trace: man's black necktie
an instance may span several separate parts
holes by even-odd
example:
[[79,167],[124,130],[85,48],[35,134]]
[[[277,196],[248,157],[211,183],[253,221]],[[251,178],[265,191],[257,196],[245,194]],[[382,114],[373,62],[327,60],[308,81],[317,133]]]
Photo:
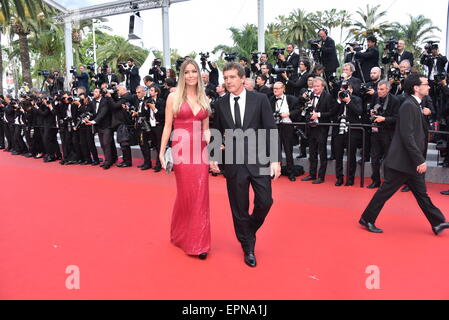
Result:
[[96,100],[96,105],[95,112],[98,113],[98,112],[100,101]]
[[234,98],[235,102],[234,106],[235,124],[235,126],[238,130],[238,128],[242,128],[242,124],[240,111],[240,107],[238,101],[240,98],[241,97],[236,97]]

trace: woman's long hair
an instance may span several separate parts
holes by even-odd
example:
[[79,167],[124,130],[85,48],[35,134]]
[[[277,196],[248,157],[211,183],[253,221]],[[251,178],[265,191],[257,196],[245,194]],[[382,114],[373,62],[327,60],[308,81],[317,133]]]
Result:
[[175,91],[173,107],[173,112],[175,116],[180,112],[181,106],[187,99],[187,94],[185,78],[185,71],[188,65],[193,65],[196,70],[198,75],[197,94],[197,103],[206,111],[210,114],[211,110],[209,100],[206,95],[204,85],[203,83],[199,66],[195,61],[191,59],[187,59],[181,66],[180,71],[177,89]]

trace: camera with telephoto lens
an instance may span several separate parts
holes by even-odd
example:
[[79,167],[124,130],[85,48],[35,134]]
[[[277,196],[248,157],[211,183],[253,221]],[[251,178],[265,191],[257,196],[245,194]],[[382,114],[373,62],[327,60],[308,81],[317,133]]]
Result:
[[390,62],[390,63],[394,62],[395,57],[398,52],[398,45],[399,43],[397,39],[393,37],[388,40],[385,45],[385,51],[388,51],[388,59]]
[[436,83],[440,83],[441,81],[446,80],[447,76],[447,73],[445,72],[441,72],[443,73],[438,73],[434,75],[434,80]]
[[91,65],[87,65],[87,70],[88,70],[93,73],[97,72],[96,71],[96,64],[94,63],[89,64]]
[[50,72],[47,70],[41,70],[39,71],[38,72],[38,76],[44,76],[42,77],[46,78],[50,77]]
[[69,71],[71,74],[76,74],[77,72],[76,66],[75,68],[73,65]]
[[224,60],[228,62],[234,62],[237,58],[237,53],[225,53],[225,55]]
[[354,49],[355,52],[359,52],[362,51],[363,48],[357,43],[346,43],[347,47],[345,48],[345,52],[351,52],[350,47]]
[[259,55],[262,53],[258,52],[254,52],[253,54],[252,52],[252,64],[258,64],[259,62]]
[[176,70],[179,72],[182,65],[186,60],[185,58],[178,58],[176,61]]
[[284,53],[286,49],[284,48],[274,47],[270,49],[273,51],[273,56],[277,58],[279,55],[284,54]]
[[360,92],[362,95],[366,95],[368,92],[369,91],[374,89],[373,86],[368,83],[362,83],[360,88]]
[[162,61],[158,59],[154,59],[156,60],[153,60],[152,65],[154,67],[161,67],[162,65]]
[[278,125],[280,124],[282,119],[280,111],[275,111],[273,115],[274,116],[275,124]]
[[439,49],[439,41],[428,41],[424,48],[428,55],[431,55],[433,50]]
[[205,53],[202,52],[198,55],[200,55],[200,59],[202,62],[206,62],[207,60],[207,58],[208,60],[210,56],[209,52]]
[[342,81],[340,88],[340,91],[338,95],[339,99],[342,100],[347,98],[351,96],[351,92],[349,90],[349,82],[347,81]]
[[323,40],[320,38],[316,38],[318,39],[312,39],[308,40],[308,44],[309,44],[312,50],[318,50],[319,48],[319,43]]
[[370,110],[370,121],[375,125],[377,125],[377,123],[375,123],[375,121],[377,118],[377,116],[379,116],[383,114],[383,106],[379,104],[377,104],[371,109]]
[[74,127],[75,130],[79,130],[81,127],[85,125],[85,121],[89,121],[93,119],[93,114],[89,112],[84,112],[86,113],[81,114],[78,118],[76,123]]
[[339,124],[340,122],[339,131],[339,135],[342,135],[348,132],[349,129],[348,124],[348,123],[346,115],[343,115],[339,117]]
[[292,66],[290,65],[285,68],[274,68],[274,72],[272,73],[276,74],[289,73],[293,73],[295,72],[295,68]]

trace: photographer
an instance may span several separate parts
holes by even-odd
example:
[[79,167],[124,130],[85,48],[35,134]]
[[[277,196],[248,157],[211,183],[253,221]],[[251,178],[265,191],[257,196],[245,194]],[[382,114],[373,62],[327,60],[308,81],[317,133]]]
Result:
[[399,64],[399,68],[391,68],[388,73],[388,79],[391,85],[391,93],[396,96],[400,96],[404,92],[403,87],[404,82],[407,77],[411,74],[411,65],[409,61],[408,60],[404,60]]
[[280,66],[278,66],[282,68],[286,68],[289,66],[297,70],[299,66],[299,63],[300,59],[299,55],[294,52],[295,48],[294,44],[290,43],[287,46],[287,50],[288,54],[286,57],[283,53],[278,56],[279,61],[282,62]]
[[258,75],[256,79],[256,84],[255,89],[256,91],[261,93],[266,94],[269,99],[272,97],[273,93],[272,89],[267,86],[266,85],[267,81],[267,77],[264,75]]
[[79,136],[79,140],[82,159],[81,165],[91,165],[95,166],[101,164],[98,155],[95,143],[94,136],[93,127],[85,125],[85,122],[93,119],[95,111],[94,104],[85,93],[80,95],[80,105],[78,109],[77,124],[77,129]]
[[362,74],[362,81],[365,82],[369,79],[371,69],[374,67],[379,67],[379,50],[377,46],[377,38],[374,36],[368,36],[367,41],[368,49],[364,52],[360,51],[356,53],[355,50],[352,46],[349,46],[351,53],[355,53],[355,59],[360,61],[360,63]]
[[265,84],[265,85],[271,89],[272,88],[275,81],[273,76],[270,75],[269,66],[268,64],[262,64],[261,67],[260,71],[261,71],[260,75],[264,75],[265,76],[267,80]]
[[448,61],[447,57],[440,54],[439,49],[438,43],[433,41],[429,41],[425,47],[425,50],[421,58],[421,63],[426,69],[428,73],[428,77],[430,88],[430,95],[434,101],[437,94],[437,86],[438,80],[444,78],[447,73],[445,68]]
[[393,38],[386,42],[387,43],[384,51],[384,55],[382,59],[382,64],[391,64],[391,67],[398,69],[401,62],[405,60],[409,61],[412,68],[414,63],[414,55],[410,52],[405,50],[406,45],[404,40],[395,41],[397,39]]
[[0,150],[5,150],[5,130],[6,124],[5,113],[5,109],[6,103],[4,99],[4,96],[0,96]]
[[257,61],[252,61],[251,68],[252,72],[257,75],[263,74],[262,69],[262,65],[266,65],[268,70],[265,74],[271,74],[273,69],[272,63],[268,62],[268,54],[266,53],[262,53],[260,56],[259,60],[256,64],[255,62]]
[[51,79],[50,83],[47,85],[50,95],[53,96],[60,92],[64,90],[64,84],[65,80],[64,77],[60,76],[59,72],[58,71],[54,71],[52,76],[50,76],[49,80]]
[[203,72],[201,75],[205,90],[207,95],[211,96],[215,98],[216,96],[216,85],[215,85],[209,81],[209,75],[207,72]]
[[85,124],[89,126],[94,126],[96,132],[98,132],[100,143],[105,157],[105,161],[101,167],[105,170],[108,170],[117,160],[117,152],[113,136],[112,117],[113,110],[112,107],[113,100],[107,92],[102,93],[97,87],[93,92],[93,99],[91,109],[93,112],[93,120],[86,120]]
[[309,60],[301,60],[299,63],[299,69],[297,73],[294,73],[289,77],[287,73],[282,73],[282,76],[285,82],[286,88],[286,93],[290,95],[295,95],[293,96],[299,97],[300,91],[307,87],[307,79],[310,72],[310,68],[311,68]]
[[11,105],[12,100],[12,96],[7,94],[4,98],[4,126],[5,134],[8,146],[5,150],[7,152],[13,152],[14,150],[14,127],[15,111],[13,107]]
[[320,29],[318,34],[322,40],[322,43],[318,43],[318,46],[321,51],[321,64],[324,66],[325,70],[326,79],[328,79],[335,73],[337,69],[340,65],[338,61],[337,53],[335,43],[333,39],[328,36],[328,31],[325,29]]
[[382,70],[378,67],[373,67],[370,74],[370,79],[371,81],[361,85],[360,92],[361,95],[363,99],[364,105],[371,104],[373,103],[374,97],[377,91],[378,85],[378,84],[381,80],[382,74]]
[[368,186],[368,189],[374,189],[380,187],[381,183],[380,174],[381,159],[385,158],[388,152],[389,148],[394,132],[400,105],[399,99],[390,93],[391,87],[390,83],[384,79],[383,81],[379,82],[377,92],[374,96],[373,103],[369,111],[370,113],[370,122],[376,126],[371,129],[371,161],[373,174],[372,175],[372,184]]
[[286,166],[290,181],[296,181],[296,177],[293,168],[294,165],[293,152],[294,127],[290,124],[298,119],[300,112],[297,99],[293,96],[285,94],[285,85],[281,82],[276,82],[273,87],[274,95],[270,100],[271,105],[275,119],[276,124],[278,125],[282,146],[286,155]]
[[135,64],[134,59],[130,58],[125,66],[124,62],[119,64],[119,69],[121,73],[125,76],[126,89],[130,91],[133,94],[135,94],[137,86],[141,85],[140,84],[141,79],[139,73],[139,68],[135,66]]
[[[327,142],[329,127],[327,126],[319,126],[320,123],[329,123],[335,104],[334,98],[325,90],[326,86],[326,81],[322,78],[317,77],[313,81],[313,94],[311,98],[311,104],[309,110],[306,111],[306,116],[309,128],[309,134],[310,172],[308,177],[302,179],[302,181],[313,181],[313,184],[319,184],[324,183],[327,166]],[[318,153],[320,157],[320,167],[317,180]]]
[[[343,160],[345,147],[347,150],[348,157],[347,166],[349,166],[349,175],[347,178],[345,186],[353,186],[357,167],[356,156],[358,146],[362,144],[362,134],[360,131],[356,130],[351,131],[351,135],[349,135],[349,125],[357,124],[361,124],[362,106],[362,99],[352,94],[353,90],[351,84],[348,84],[348,89],[340,91],[338,95],[338,103],[333,111],[333,115],[337,118],[337,123],[339,123],[338,132],[335,138],[335,152],[336,160],[335,167],[337,179],[335,186],[339,187],[343,185],[344,176],[343,169]],[[350,149],[348,147],[350,143]]]
[[102,73],[101,84],[100,86],[105,83],[107,84],[107,89],[112,89],[118,85],[119,84],[119,80],[117,75],[113,73],[112,72],[112,68],[108,67],[107,68],[105,73]]
[[[149,122],[151,127],[150,138],[152,142],[153,147],[156,149],[157,155],[161,152],[160,151],[162,136],[165,123],[165,100],[159,97],[162,91],[157,87],[152,87],[150,90],[150,100],[146,103],[146,107],[149,113]],[[159,157],[156,157],[156,166],[154,169],[155,172],[160,172],[162,168],[161,163]]]
[[53,104],[49,98],[45,97],[40,102],[35,105],[38,114],[41,118],[41,122],[43,127],[41,127],[41,134],[45,152],[44,162],[53,162],[58,160],[62,160],[62,156],[57,139],[58,128],[57,130],[56,116]]
[[76,79],[77,84],[76,87],[76,88],[80,88],[81,87],[87,90],[89,90],[89,75],[85,70],[85,68],[82,64],[79,68],[79,73],[76,73],[76,70],[72,69],[71,71]]
[[[312,74],[308,74],[306,82],[307,82],[307,88],[301,89],[298,100],[299,108],[301,113],[298,122],[308,122],[307,115],[307,110],[312,106],[313,86],[314,77]],[[307,154],[308,140],[307,136],[304,134],[300,134],[300,154],[297,159],[307,158]],[[305,132],[309,131],[306,125],[302,125],[298,127],[301,131]]]
[[[152,168],[150,143],[151,139],[150,113],[147,104],[152,99],[146,97],[145,87],[139,86],[136,90],[136,95],[133,96],[133,104],[136,110],[131,113],[136,127],[136,132],[138,139],[139,144],[142,154],[144,160],[144,164],[137,166],[143,171],[148,170]],[[153,87],[149,90],[151,90],[155,87]]]
[[[342,70],[342,81],[344,81],[350,84],[351,88],[353,89],[353,93],[352,94],[360,97],[360,92],[362,81],[354,76],[355,68],[354,64],[350,63],[347,63],[343,65]],[[337,87],[332,89],[335,90],[333,91],[337,90],[337,94],[340,90],[337,83]]]
[[79,134],[75,130],[75,121],[78,116],[78,108],[80,104],[79,99],[75,99],[66,93],[62,96],[62,101],[55,101],[55,111],[58,121],[63,153],[63,158],[60,162],[61,165],[69,165],[78,164],[81,158],[81,151],[79,145]]
[[14,150],[11,155],[23,155],[28,153],[28,149],[23,139],[24,138],[25,120],[25,112],[24,107],[29,105],[29,101],[22,99],[19,104],[15,101],[11,103],[15,113],[14,126],[14,137],[13,135],[14,143]]
[[165,67],[162,67],[162,60],[160,59],[155,59],[152,64],[152,68],[149,71],[149,75],[153,77],[154,81],[159,85],[162,86],[167,76],[167,72]]
[[245,70],[245,74],[246,78],[250,78],[251,76],[251,71],[249,67],[248,66],[248,59],[245,57],[240,57],[239,63],[243,66]]

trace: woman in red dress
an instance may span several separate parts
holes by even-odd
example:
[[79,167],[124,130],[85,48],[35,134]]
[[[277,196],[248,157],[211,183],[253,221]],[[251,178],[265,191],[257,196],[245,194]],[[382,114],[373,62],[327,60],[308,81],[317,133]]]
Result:
[[209,162],[205,151],[210,140],[209,123],[210,107],[201,78],[200,68],[195,61],[189,59],[184,62],[180,69],[180,74],[177,90],[168,96],[166,107],[166,121],[161,143],[160,155],[161,165],[166,169],[165,152],[173,127],[172,146],[173,157],[177,188],[177,195],[173,211],[171,229],[171,242],[182,249],[186,254],[198,257],[205,260],[209,251],[211,239],[210,230],[209,189],[208,181],[209,177]]

